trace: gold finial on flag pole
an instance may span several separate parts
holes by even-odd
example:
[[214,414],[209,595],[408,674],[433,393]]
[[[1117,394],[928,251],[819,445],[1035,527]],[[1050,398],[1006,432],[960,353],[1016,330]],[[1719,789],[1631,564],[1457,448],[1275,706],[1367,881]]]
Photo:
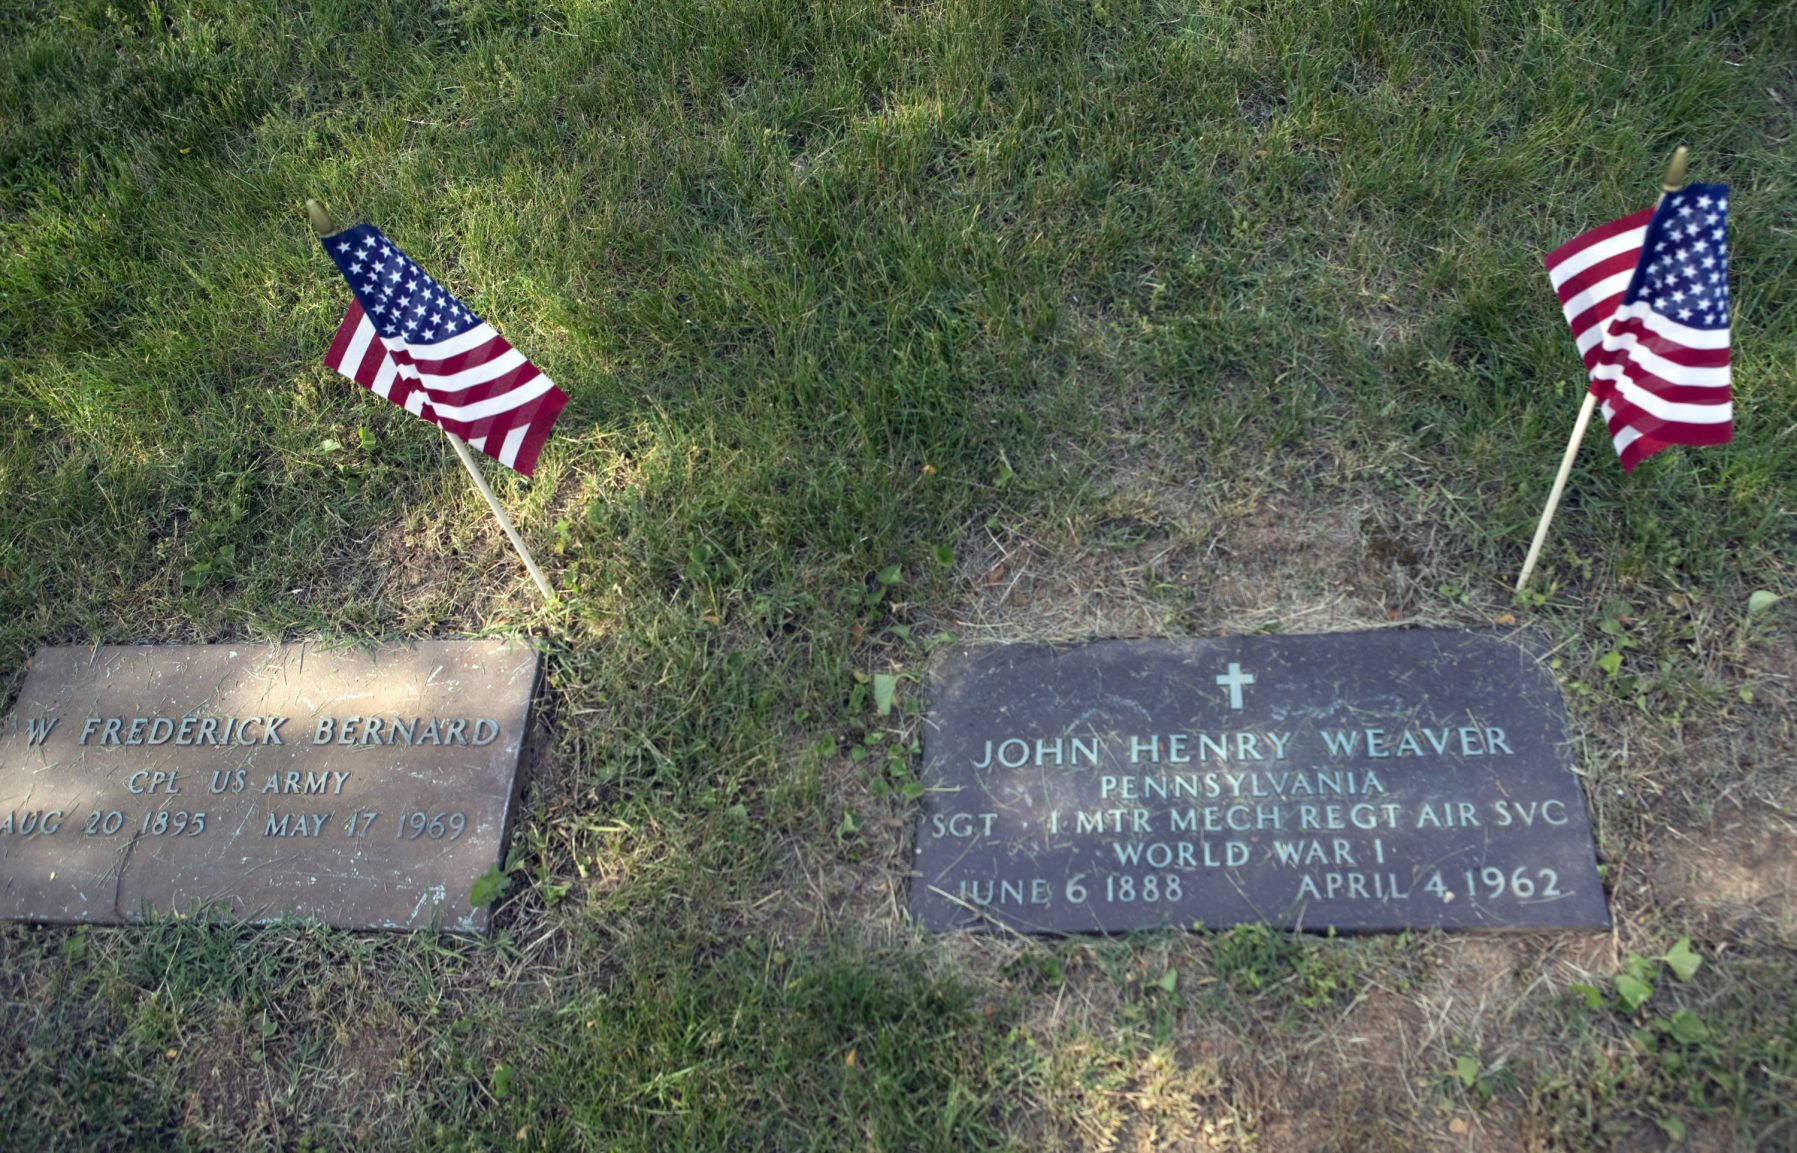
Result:
[[[462,439],[446,429],[441,429],[525,565],[547,602],[554,605],[556,597],[552,587],[530,553],[522,538],[483,476],[470,448]],[[329,214],[316,199],[307,198],[306,209],[311,226],[320,237],[333,235],[339,230]]]
[[[1590,391],[1589,384],[1559,470],[1515,588],[1517,594],[1521,593],[1533,572],[1566,482],[1596,405],[1596,394]],[[1679,145],[1669,161],[1661,185],[1662,196],[1678,191],[1684,184],[1688,151],[1687,146]]]
[[1669,162],[1660,188],[1663,193],[1677,192],[1684,185],[1688,150],[1686,146],[1680,145],[1675,151]]
[[312,227],[319,236],[327,236],[335,233],[338,229],[325,209],[316,199],[307,198],[305,206]]

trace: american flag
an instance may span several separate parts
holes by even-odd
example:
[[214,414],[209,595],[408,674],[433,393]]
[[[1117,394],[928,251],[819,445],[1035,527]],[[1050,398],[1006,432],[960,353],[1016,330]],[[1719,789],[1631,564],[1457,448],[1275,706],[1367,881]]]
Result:
[[1671,444],[1701,445],[1728,442],[1732,426],[1729,356],[1729,300],[1727,282],[1727,186],[1698,184],[1665,195],[1659,205],[1585,233],[1551,252],[1544,261],[1588,371],[1591,391],[1599,401],[1624,470]]
[[323,246],[348,283],[355,298],[326,353],[327,366],[420,417],[467,441],[469,445],[524,475],[531,475],[543,444],[567,398],[548,377],[370,225],[358,225],[322,239]]

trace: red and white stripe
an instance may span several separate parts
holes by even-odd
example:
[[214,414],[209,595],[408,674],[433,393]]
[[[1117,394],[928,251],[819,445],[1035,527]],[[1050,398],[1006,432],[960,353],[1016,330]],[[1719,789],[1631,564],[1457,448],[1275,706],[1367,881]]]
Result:
[[1580,353],[1589,369],[1595,367],[1606,326],[1620,304],[1637,266],[1647,227],[1655,211],[1650,208],[1587,232],[1552,251],[1543,259]]
[[528,477],[567,396],[485,322],[445,341],[416,345],[397,338],[382,338],[358,302],[352,303],[327,352],[326,365],[382,397],[466,440],[468,444]]
[[1684,326],[1655,311],[1646,301],[1621,306],[1610,320],[1596,365],[1589,372],[1625,471],[1643,458],[1671,444],[1700,445],[1726,443],[1732,436],[1730,328],[1702,329]]

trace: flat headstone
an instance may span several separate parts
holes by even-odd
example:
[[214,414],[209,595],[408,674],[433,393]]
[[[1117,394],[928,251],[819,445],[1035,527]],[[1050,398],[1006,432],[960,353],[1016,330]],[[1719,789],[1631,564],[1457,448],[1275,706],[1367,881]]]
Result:
[[470,886],[500,860],[538,661],[537,653],[520,644],[485,639],[328,650],[305,644],[46,648],[34,656],[17,702],[0,730],[0,918],[63,922],[117,922],[208,908],[252,922],[298,916],[348,928],[485,930],[488,911],[470,905]]
[[1609,925],[1582,792],[1571,767],[1559,688],[1524,644],[1493,632],[1429,631],[1098,642],[1074,647],[1006,646],[958,649],[939,665],[932,679],[910,908],[916,921],[931,929],[1001,927],[1039,933],[1116,932],[1155,926],[1219,927],[1248,922],[1311,930],[1600,927]]

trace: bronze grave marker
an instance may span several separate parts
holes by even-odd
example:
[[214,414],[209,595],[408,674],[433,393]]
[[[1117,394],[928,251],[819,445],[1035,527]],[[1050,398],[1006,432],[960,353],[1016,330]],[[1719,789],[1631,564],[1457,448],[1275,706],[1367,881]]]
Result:
[[314,917],[343,928],[486,930],[487,910],[470,906],[470,886],[500,860],[538,662],[536,652],[516,642],[482,639],[325,650],[309,644],[56,647],[35,654],[18,700],[0,730],[0,918],[65,922],[119,922],[210,906],[251,921]]
[[1423,630],[1351,634],[1105,641],[1076,646],[998,646],[962,649],[938,667],[932,681],[910,909],[921,925],[935,929],[1002,926],[1025,932],[1118,932],[1165,925],[1218,927],[1246,922],[1319,930],[1602,927],[1609,923],[1580,784],[1572,770],[1558,686],[1525,645],[1494,633]]

